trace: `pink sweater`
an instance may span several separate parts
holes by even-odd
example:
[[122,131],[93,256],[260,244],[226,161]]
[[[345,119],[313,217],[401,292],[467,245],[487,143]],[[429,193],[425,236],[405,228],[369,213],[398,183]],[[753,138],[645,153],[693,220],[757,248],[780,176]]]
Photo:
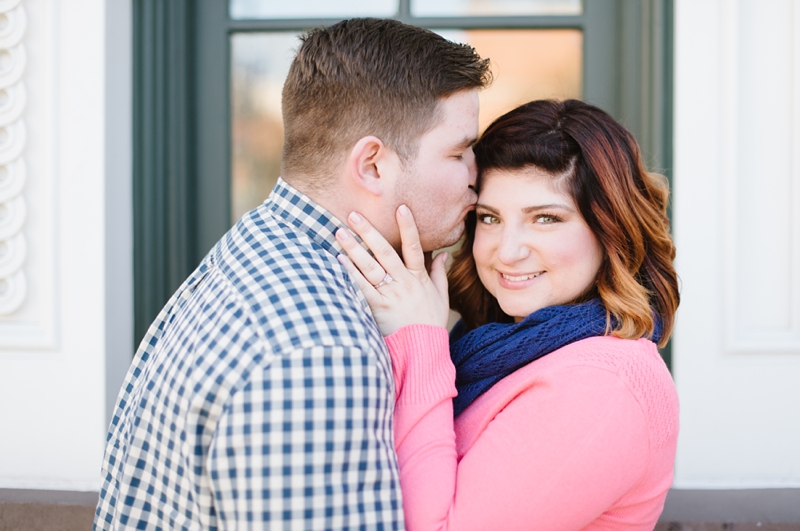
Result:
[[448,529],[457,531],[530,529],[567,531],[580,529],[651,530],[655,526],[672,480],[678,429],[678,401],[673,381],[654,344],[647,340],[624,340],[611,337],[590,338],[568,345],[516,371],[483,394],[453,422],[452,397],[456,395],[454,366],[450,360],[447,332],[444,328],[412,324],[385,338],[392,356],[397,389],[395,436],[407,529],[413,531]]

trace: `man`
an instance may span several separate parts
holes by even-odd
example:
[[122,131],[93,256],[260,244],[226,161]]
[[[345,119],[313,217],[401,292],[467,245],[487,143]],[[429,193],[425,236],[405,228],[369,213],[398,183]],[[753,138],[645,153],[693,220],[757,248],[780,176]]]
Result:
[[404,523],[392,429],[394,390],[389,355],[362,295],[335,257],[341,250],[333,235],[350,212],[359,210],[396,246],[400,240],[393,216],[398,205],[407,204],[415,214],[426,251],[454,243],[462,235],[464,216],[474,203],[475,163],[470,147],[477,135],[477,89],[488,84],[488,65],[470,47],[449,42],[431,32],[389,20],[353,19],[307,33],[291,67],[283,92],[285,136],[281,179],[266,202],[243,217],[214,248],[168,302],[144,338],[124,384],[110,429],[103,468],[104,482],[95,519],[95,529],[403,529]]

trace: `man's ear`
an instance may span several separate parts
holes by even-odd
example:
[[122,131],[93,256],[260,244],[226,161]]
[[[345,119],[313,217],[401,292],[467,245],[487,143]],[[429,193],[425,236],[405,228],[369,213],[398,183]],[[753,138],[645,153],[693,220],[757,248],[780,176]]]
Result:
[[358,140],[350,152],[347,161],[350,171],[350,176],[356,186],[360,187],[372,194],[378,196],[382,195],[390,183],[392,176],[390,171],[393,161],[397,156],[392,150],[386,147],[382,140],[374,136],[365,136]]

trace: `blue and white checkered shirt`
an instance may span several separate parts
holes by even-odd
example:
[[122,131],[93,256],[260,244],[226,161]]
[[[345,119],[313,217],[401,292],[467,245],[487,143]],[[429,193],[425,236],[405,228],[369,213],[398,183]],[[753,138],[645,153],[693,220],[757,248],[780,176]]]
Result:
[[404,529],[402,503],[392,430],[394,392],[390,356],[362,295],[335,257],[341,251],[332,234],[341,225],[334,217],[281,179],[266,202],[243,217],[220,241],[164,307],[143,340],[121,390],[109,432],[103,467],[104,480],[94,524],[97,530],[142,529]]

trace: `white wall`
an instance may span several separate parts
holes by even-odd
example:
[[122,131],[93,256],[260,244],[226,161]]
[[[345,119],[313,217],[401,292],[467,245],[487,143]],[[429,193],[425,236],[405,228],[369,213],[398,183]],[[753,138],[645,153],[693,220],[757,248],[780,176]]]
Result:
[[[800,4],[791,0],[771,0],[768,6],[756,0],[678,0],[676,9],[675,164],[674,217],[683,298],[674,343],[674,370],[683,408],[675,486],[681,488],[722,488],[800,486],[800,135]],[[0,134],[0,165],[22,159],[28,170],[24,187],[8,196],[8,181],[0,181],[0,205],[26,203],[21,228],[5,237],[0,216],[0,243],[25,240],[24,259],[14,272],[4,271],[0,252],[0,279],[25,276],[24,298],[17,308],[0,316],[0,487],[97,489],[107,423],[107,408],[131,356],[130,71],[130,0],[69,0],[14,0],[1,0],[0,11],[19,3],[25,12],[23,51],[4,57],[24,61],[21,79],[27,96],[18,118],[6,113],[0,97],[0,125],[11,135]],[[0,29],[0,53],[13,37]],[[24,142],[16,154],[3,138]],[[0,86],[14,73],[5,71],[0,59]],[[0,289],[0,315],[5,300]]]
[[793,0],[677,0],[675,23],[675,148],[674,213],[678,271],[682,281],[682,299],[674,340],[674,373],[681,401],[681,424],[675,484],[679,488],[800,487],[800,197],[800,3]]
[[[27,142],[23,156],[29,172],[22,195],[28,207],[23,230],[28,251],[23,268],[28,288],[22,307],[0,318],[0,487],[97,490],[107,424],[106,397],[107,372],[118,379],[119,369],[110,369],[106,362],[108,345],[121,346],[128,351],[111,353],[113,360],[131,356],[130,337],[118,314],[129,311],[131,272],[107,271],[107,264],[124,267],[130,244],[130,191],[130,29],[129,1],[108,0],[108,5],[119,17],[106,28],[106,0],[2,0],[0,9],[17,2],[28,16],[25,40],[27,101],[22,119],[27,129]],[[107,280],[117,288],[115,298],[108,295]],[[116,249],[106,241],[122,241]],[[107,49],[118,56],[106,57]]]

